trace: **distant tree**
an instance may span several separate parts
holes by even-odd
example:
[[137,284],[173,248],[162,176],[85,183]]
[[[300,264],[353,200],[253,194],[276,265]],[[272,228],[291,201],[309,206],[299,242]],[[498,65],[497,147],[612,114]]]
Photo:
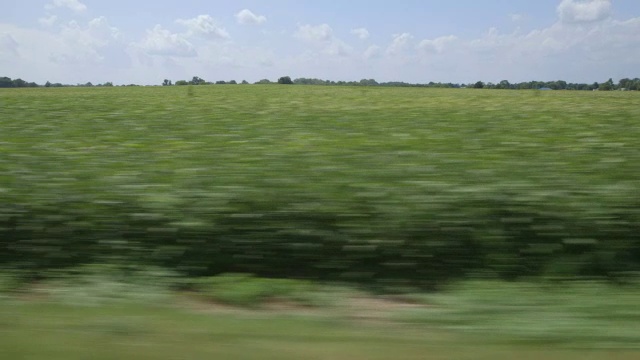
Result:
[[15,79],[11,82],[13,83],[13,87],[27,87],[27,82],[19,78],[17,79]]
[[187,85],[190,83],[185,80],[179,80],[175,82],[175,85],[181,86],[185,85]]
[[248,84],[249,84],[246,80],[242,80],[241,84],[245,85]]
[[172,81],[168,79],[164,79],[163,84],[162,82],[162,86],[170,86],[172,85]]
[[511,89],[511,85],[508,80],[502,80],[496,85],[496,89]]
[[377,81],[373,79],[361,79],[359,83],[360,85],[365,86],[374,86],[379,85]]
[[611,88],[613,90],[617,89],[616,88],[615,84],[614,83],[612,78],[608,79],[607,83]]
[[481,81],[476,82],[473,86],[473,88],[480,89],[484,88],[484,83]]
[[101,86],[108,87],[113,87],[113,83],[111,82],[106,82]]
[[617,86],[620,90],[621,89],[623,88],[628,90],[631,86],[630,85],[632,84],[632,80],[628,78],[622,78],[624,79],[620,79]]
[[195,76],[194,76],[190,82],[191,85],[202,85],[206,83],[206,81],[199,77]]
[[226,84],[226,81],[220,80],[218,81],[217,81],[214,83],[218,85],[222,85]]
[[292,79],[288,76],[283,76],[278,79],[278,84],[293,84],[293,83]]
[[234,80],[232,80],[227,83],[229,84],[236,84],[238,83]]
[[48,81],[47,81],[44,86],[48,88],[49,86],[50,88],[52,84]]
[[262,79],[255,83],[256,84],[271,84],[272,82],[270,80],[266,79]]
[[331,82],[320,79],[314,78],[297,78],[293,80],[294,84],[309,85],[326,85],[331,84],[329,83]]
[[612,79],[610,78],[609,80],[601,84],[600,83],[599,90],[604,91],[608,91],[615,90],[615,86]]
[[13,82],[11,78],[7,77],[0,77],[0,88],[8,88],[13,87]]

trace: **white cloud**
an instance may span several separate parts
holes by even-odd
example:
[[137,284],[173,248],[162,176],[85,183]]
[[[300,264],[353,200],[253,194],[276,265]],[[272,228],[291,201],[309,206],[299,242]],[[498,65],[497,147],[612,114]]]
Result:
[[333,56],[347,56],[351,53],[352,49],[349,45],[338,39],[335,39],[322,50],[328,55]]
[[38,19],[38,22],[44,26],[51,26],[56,22],[58,18],[54,15],[49,15],[51,16],[43,17]]
[[557,6],[557,12],[561,20],[568,23],[574,23],[593,22],[603,20],[609,17],[611,13],[611,0],[564,0]]
[[512,13],[508,15],[510,20],[513,22],[517,22],[521,21],[524,17],[524,15],[516,13]]
[[331,56],[337,56],[344,57],[350,55],[352,52],[352,48],[343,41],[333,35],[333,29],[327,24],[323,24],[315,26],[309,25],[300,25],[294,36],[302,40],[315,47],[323,54]]
[[17,50],[19,45],[17,41],[14,39],[12,35],[8,33],[5,33],[0,36],[0,55],[2,55],[6,53],[11,55],[18,56],[18,54]]
[[364,40],[368,38],[369,38],[370,35],[368,30],[365,28],[356,28],[351,30],[351,34],[352,34],[356,36],[360,39]]
[[316,42],[331,41],[333,38],[333,31],[331,27],[326,24],[322,24],[317,26],[307,25],[309,24],[300,26],[295,34],[295,36],[301,39],[311,42]]
[[413,37],[410,33],[403,33],[401,34],[394,34],[392,43],[388,47],[386,51],[388,55],[396,55],[402,53],[406,47]]
[[53,2],[49,4],[45,5],[45,8],[50,10],[57,8],[66,8],[73,11],[77,13],[81,13],[87,10],[87,6],[81,2],[77,0],[53,0]]
[[448,45],[459,39],[453,35],[449,35],[447,36],[443,36],[432,40],[428,39],[423,40],[417,45],[417,49],[419,49],[427,52],[438,53],[442,53]]
[[183,36],[179,34],[172,33],[158,25],[157,25],[152,29],[147,31],[145,38],[138,44],[140,48],[150,55],[174,56],[181,57],[192,57],[198,55],[193,45]]
[[89,21],[86,25],[82,25],[75,21],[71,21],[61,26],[59,33],[52,34],[55,41],[47,43],[44,47],[47,52],[44,56],[54,63],[61,64],[69,64],[89,66],[93,66],[97,64],[108,64],[107,66],[117,67],[124,63],[128,63],[128,58],[124,53],[124,44],[121,40],[121,36],[118,29],[109,25],[107,19],[103,17],[99,17]]
[[98,53],[97,49],[107,46],[119,40],[120,34],[118,29],[110,25],[105,17],[100,17],[90,20],[85,28],[75,21],[70,22],[61,28],[60,36],[66,43],[77,46],[78,51],[88,51]]
[[257,15],[247,9],[243,9],[235,15],[236,19],[239,24],[247,25],[249,24],[256,25],[260,25],[266,22],[267,18],[262,15]]
[[211,39],[229,39],[230,37],[229,33],[224,28],[220,27],[210,15],[200,15],[191,19],[179,19],[175,22],[188,28],[187,36],[199,35],[200,36]]
[[363,55],[365,59],[370,59],[380,57],[381,53],[382,52],[380,47],[376,45],[370,45],[365,51]]

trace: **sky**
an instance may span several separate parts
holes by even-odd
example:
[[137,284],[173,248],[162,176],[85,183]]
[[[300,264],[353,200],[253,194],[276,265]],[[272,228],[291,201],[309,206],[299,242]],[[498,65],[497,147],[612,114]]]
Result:
[[543,80],[560,80],[589,83],[640,77],[640,0],[433,0],[183,0],[179,1],[87,0],[0,0],[0,75],[42,83],[47,81],[69,84],[100,83],[157,85],[168,79],[175,81],[197,76],[208,81],[229,80],[256,82],[261,79],[275,81],[282,76],[345,80],[374,79],[378,81],[402,81],[414,83],[443,82],[458,83]]

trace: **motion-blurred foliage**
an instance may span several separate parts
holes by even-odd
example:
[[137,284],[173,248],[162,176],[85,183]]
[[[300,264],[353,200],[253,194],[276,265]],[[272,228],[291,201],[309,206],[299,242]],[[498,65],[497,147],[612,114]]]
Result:
[[245,87],[201,86],[188,91],[181,87],[16,89],[0,90],[0,266],[38,275],[53,269],[92,263],[132,263],[165,267],[191,276],[238,272],[269,276],[431,286],[443,280],[466,276],[513,278],[541,275],[556,278],[582,276],[620,279],[640,272],[640,97],[634,92],[595,93],[556,91],[544,93],[455,89],[371,88],[254,85]]

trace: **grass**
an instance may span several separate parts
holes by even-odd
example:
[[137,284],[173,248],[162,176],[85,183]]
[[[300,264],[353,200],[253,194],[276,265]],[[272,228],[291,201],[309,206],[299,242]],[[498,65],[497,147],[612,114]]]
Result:
[[[271,280],[236,275],[195,280],[200,295],[211,301],[249,307],[233,314],[209,313],[176,306],[174,288],[184,286],[183,272],[215,273],[216,269],[276,271],[304,279],[310,263],[317,272],[336,272],[342,280],[369,278],[373,273],[396,274],[385,281],[392,288],[413,288],[399,280],[411,276],[429,280],[460,269],[467,259],[465,235],[480,241],[488,253],[478,275],[491,277],[502,268],[523,266],[521,253],[547,253],[564,247],[578,254],[572,258],[557,257],[550,279],[574,275],[583,264],[598,260],[605,264],[633,263],[636,254],[640,150],[640,98],[636,92],[543,92],[482,90],[249,85],[233,86],[118,88],[0,89],[0,259],[17,270],[47,267],[47,279],[26,293],[16,272],[0,276],[0,353],[7,358],[100,359],[250,358],[385,359],[389,358],[524,359],[638,359],[638,288],[589,283],[570,286],[466,282],[441,293],[403,295],[421,306],[385,309],[383,316],[361,317],[355,305],[343,307],[342,299],[372,296],[343,289],[332,292],[314,282]],[[322,316],[256,311],[273,298],[315,306]],[[94,261],[113,265],[52,272],[53,265],[86,263]],[[145,260],[176,269],[115,268]],[[579,255],[595,246],[595,257]]]
[[327,304],[327,298],[321,295],[325,292],[332,289],[310,281],[287,279],[269,279],[259,278],[246,274],[223,274],[217,276],[197,279],[194,286],[202,297],[208,300],[237,306],[258,307],[269,301],[285,301],[304,306],[318,306]]
[[[286,191],[333,201],[367,199],[379,204],[390,198],[397,204],[418,205],[416,196],[436,190],[454,190],[469,194],[481,189],[502,186],[552,192],[558,196],[579,186],[584,191],[629,190],[637,184],[638,138],[640,130],[635,119],[640,116],[640,98],[633,92],[598,93],[572,92],[548,92],[537,96],[527,91],[480,91],[453,89],[356,88],[297,86],[196,87],[191,97],[183,87],[84,89],[46,89],[2,90],[0,151],[5,161],[0,162],[2,195],[27,202],[49,197],[53,188],[63,194],[92,197],[93,202],[112,201],[136,195],[151,208],[173,207],[200,196],[222,200],[233,194],[279,194]],[[196,221],[195,215],[184,214],[185,220]]]
[[592,282],[579,282],[563,284],[533,283],[482,282],[464,282],[460,285],[454,286],[448,291],[422,296],[421,301],[428,303],[430,307],[410,310],[395,314],[397,320],[409,323],[421,323],[446,329],[453,329],[471,334],[478,334],[508,341],[520,341],[544,344],[556,344],[567,347],[612,348],[625,348],[638,349],[639,340],[636,326],[640,320],[640,311],[636,305],[640,299],[637,284],[627,288]]
[[[249,85],[245,86],[144,87],[118,88],[0,89],[0,204],[0,224],[19,221],[15,234],[24,244],[8,247],[24,256],[15,267],[41,266],[86,257],[86,262],[108,262],[113,257],[145,258],[161,263],[180,262],[194,273],[250,272],[269,261],[260,271],[282,275],[291,266],[302,271],[331,273],[341,277],[365,278],[381,268],[365,264],[375,256],[388,273],[424,273],[426,277],[443,277],[465,259],[466,240],[495,252],[489,260],[466,261],[466,268],[485,261],[496,272],[527,272],[516,258],[522,254],[551,254],[564,249],[587,248],[594,251],[579,260],[560,258],[554,271],[572,277],[588,264],[599,261],[619,272],[637,268],[635,248],[640,154],[640,97],[637,92],[507,91],[493,90]],[[450,256],[438,265],[420,267],[424,258]],[[214,254],[226,250],[235,255],[212,260]],[[280,257],[296,264],[277,263]],[[602,267],[588,271],[607,273]]]
[[[538,283],[462,282],[443,292],[413,295],[414,308],[408,310],[390,309],[387,317],[365,318],[361,308],[344,308],[350,296],[373,296],[345,289],[333,305],[310,312],[237,309],[231,312],[182,301],[180,297],[148,297],[144,302],[132,297],[129,302],[115,301],[79,303],[63,298],[8,297],[0,300],[0,347],[5,358],[54,359],[173,359],[179,358],[288,359],[397,359],[516,359],[636,359],[640,354],[640,339],[637,331],[639,290],[635,287],[616,288],[596,283],[579,283],[568,287]],[[229,280],[240,275],[222,277],[216,282],[221,289],[228,288]],[[237,305],[246,305],[242,299]]]

